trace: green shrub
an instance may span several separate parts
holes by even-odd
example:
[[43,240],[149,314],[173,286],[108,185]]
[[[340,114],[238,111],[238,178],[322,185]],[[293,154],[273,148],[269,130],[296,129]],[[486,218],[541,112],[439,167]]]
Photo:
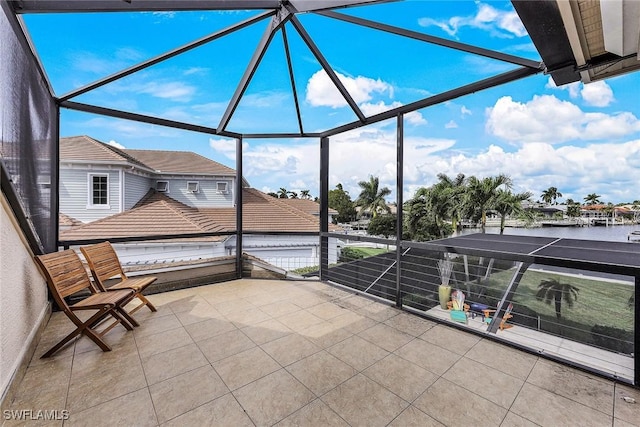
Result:
[[626,330],[614,327],[602,325],[596,325],[592,327],[591,332],[592,337],[595,344],[600,347],[621,353],[630,354],[634,352],[634,341],[633,332]]
[[343,247],[341,251],[340,258],[340,262],[347,262],[359,259],[365,258],[366,254],[365,252],[353,247]]

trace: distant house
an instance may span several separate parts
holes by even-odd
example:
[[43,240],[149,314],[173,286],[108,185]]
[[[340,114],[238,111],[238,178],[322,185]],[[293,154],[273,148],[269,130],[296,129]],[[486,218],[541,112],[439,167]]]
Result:
[[[131,209],[144,197],[151,188],[189,206],[198,208],[221,207],[232,207],[235,203],[235,170],[192,152],[118,149],[87,136],[60,138],[60,212],[85,223],[93,221]],[[249,186],[244,180],[242,186]]]
[[[120,150],[89,137],[61,138],[60,195],[60,215],[65,221],[61,223],[60,240],[67,241],[160,235],[174,235],[219,232],[234,232],[236,224],[235,170],[193,153],[146,150]],[[319,205],[311,200],[277,199],[252,188],[243,180],[243,229],[249,233],[243,236],[243,251],[287,270],[319,264],[319,237],[313,234],[319,232]],[[178,238],[115,245],[125,264],[156,264],[209,259],[231,255],[236,251],[236,235],[192,238]],[[329,239],[330,263],[337,262],[336,239]],[[78,226],[78,220],[86,223]]]

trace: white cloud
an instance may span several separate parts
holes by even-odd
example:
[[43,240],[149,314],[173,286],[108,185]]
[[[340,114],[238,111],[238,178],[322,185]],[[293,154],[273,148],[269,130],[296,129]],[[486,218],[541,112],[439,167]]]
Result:
[[108,142],[108,145],[121,149],[125,149],[125,146],[119,143],[114,140],[112,140]]
[[195,87],[179,81],[151,81],[138,87],[136,92],[138,93],[147,94],[157,98],[170,99],[174,101],[187,102],[191,100],[191,98],[196,91]]
[[604,107],[610,105],[614,100],[613,92],[612,90],[605,81],[598,81],[583,86],[581,93],[581,95],[587,105],[599,107]]
[[[333,108],[343,107],[348,105],[346,101],[342,96],[324,70],[320,70],[311,76],[307,84],[306,91],[306,101],[313,106],[325,106]],[[373,100],[373,94],[388,94],[389,98],[393,96],[393,89],[391,85],[379,79],[375,80],[367,77],[359,76],[354,78],[336,73],[339,79],[354,100],[358,104]]]
[[472,112],[467,107],[463,105],[460,110],[462,116],[467,115],[472,115]]
[[182,73],[185,75],[203,75],[207,73],[208,73],[209,69],[204,67],[191,67],[189,68]]
[[448,129],[458,128],[458,124],[453,120],[452,120],[445,124],[445,128]]
[[631,134],[640,131],[640,121],[632,113],[622,112],[611,115],[603,113],[586,113],[573,103],[566,101],[562,101],[552,95],[536,96],[530,101],[526,103],[517,102],[508,96],[500,98],[493,107],[487,109],[487,116],[486,129],[491,134],[513,143],[536,142],[560,143],[572,140],[594,140],[602,138],[615,138]]
[[[405,104],[403,104],[400,102],[396,101],[390,104],[387,104],[382,101],[378,101],[380,102],[374,104],[370,103],[364,103],[360,105],[360,107],[365,116],[371,116],[396,108],[400,107]],[[410,124],[415,126],[419,125],[423,125],[427,124],[427,121],[419,111],[413,111],[404,115],[405,120]]]
[[586,85],[580,82],[576,82],[564,85],[560,87],[556,86],[555,83],[550,76],[545,88],[567,90],[572,99],[582,98],[586,105],[598,107],[605,107],[610,105],[615,100],[613,92],[610,86],[604,81],[599,81],[587,84]]
[[464,27],[468,27],[475,28],[490,32],[492,36],[499,37],[524,37],[527,33],[521,21],[515,11],[511,11],[499,10],[490,5],[485,3],[477,2],[477,10],[475,15],[469,16],[456,16],[452,17],[447,20],[439,20],[431,18],[421,18],[417,21],[422,27],[436,26],[451,36],[456,36],[460,29]]

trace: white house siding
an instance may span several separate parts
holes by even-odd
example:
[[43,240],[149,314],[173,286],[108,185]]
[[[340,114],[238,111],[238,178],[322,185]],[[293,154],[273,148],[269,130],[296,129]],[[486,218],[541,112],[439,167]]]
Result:
[[153,188],[155,181],[150,178],[126,172],[124,174],[124,186],[125,190],[124,199],[124,210],[129,210],[145,196],[150,189]]
[[[60,206],[59,211],[85,223],[97,220],[121,212],[120,185],[120,171],[117,169],[98,169],[80,168],[76,169],[60,168],[60,190],[59,194]],[[109,208],[88,208],[89,196],[89,174],[108,174]]]
[[149,265],[185,261],[193,261],[226,256],[227,254],[223,242],[133,242],[113,245],[122,264],[126,266],[141,265]]
[[[234,255],[236,250],[236,236],[230,236],[226,241],[218,242],[138,242],[113,244],[123,265],[128,266],[157,264],[160,268],[162,263],[199,260]],[[260,258],[283,269],[292,270],[299,268],[319,265],[319,237],[312,236],[281,235],[277,236],[263,235],[245,235],[243,239],[243,251]],[[337,239],[329,238],[329,264],[337,264]]]
[[2,276],[0,283],[0,402],[5,398],[10,384],[21,365],[27,366],[31,346],[35,344],[35,340],[40,326],[47,318],[49,308],[46,283],[34,261],[31,253],[27,246],[5,198],[2,193],[0,213],[0,269]]
[[[200,208],[209,208],[232,207],[234,203],[233,190],[233,184],[234,180],[226,178],[215,179],[209,178],[166,178],[158,178],[153,181],[153,186],[159,180],[165,180],[169,182],[169,189],[168,196],[176,200],[189,206]],[[191,193],[187,191],[187,182],[199,182],[199,191],[196,193]],[[226,182],[228,191],[224,195],[217,191],[217,182]]]

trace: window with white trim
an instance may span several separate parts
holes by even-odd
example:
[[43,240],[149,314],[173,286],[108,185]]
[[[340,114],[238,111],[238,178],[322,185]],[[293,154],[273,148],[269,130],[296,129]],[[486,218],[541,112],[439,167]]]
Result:
[[109,205],[109,180],[108,174],[89,174],[89,185],[90,189],[89,193],[89,205],[92,206],[100,206],[100,207]]
[[157,181],[156,184],[156,190],[159,192],[169,192],[169,182],[167,181]]
[[199,191],[199,184],[198,182],[190,181],[192,182],[187,182],[187,192],[192,193],[198,193]]
[[216,191],[222,194],[227,194],[228,190],[228,183],[226,182],[217,182],[216,185]]

